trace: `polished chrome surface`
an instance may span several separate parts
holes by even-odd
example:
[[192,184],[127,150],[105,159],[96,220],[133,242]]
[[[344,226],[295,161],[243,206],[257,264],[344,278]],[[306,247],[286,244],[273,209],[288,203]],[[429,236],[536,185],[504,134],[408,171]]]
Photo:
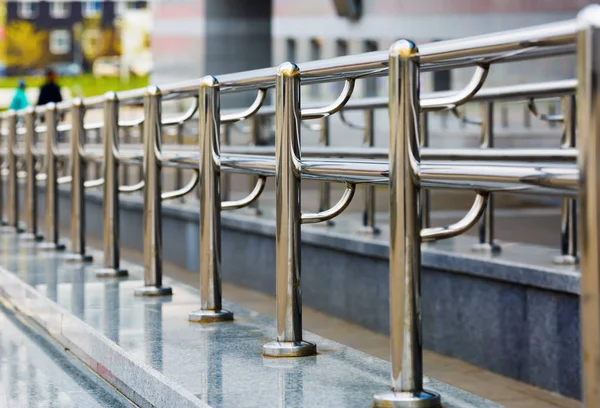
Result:
[[25,130],[25,136],[24,140],[25,144],[24,156],[26,177],[25,182],[25,195],[24,199],[25,211],[25,233],[20,236],[24,239],[27,239],[39,241],[43,240],[43,236],[38,233],[38,219],[37,215],[38,203],[38,192],[36,176],[37,176],[37,160],[33,151],[37,141],[35,127],[35,123],[36,115],[32,107],[28,107],[23,114]]
[[18,188],[17,163],[17,157],[15,152],[17,141],[17,117],[15,111],[10,110],[7,117],[8,135],[7,141],[8,151],[8,155],[7,159],[9,172],[8,177],[8,225],[12,227],[18,232],[23,232],[19,225],[19,212],[20,206]]
[[[494,242],[494,198],[492,193],[487,198],[487,206],[484,210],[484,215],[481,219],[479,226],[479,242],[472,248],[476,251],[480,251],[494,253],[500,252],[501,247]],[[490,149],[494,147],[494,104],[490,101],[481,102],[481,133],[480,148],[485,149]]]
[[199,163],[200,177],[202,181],[200,195],[200,309],[189,314],[189,320],[193,322],[209,322],[233,320],[233,313],[222,309],[221,260],[221,206],[219,157],[220,129],[220,99],[218,82],[215,77],[207,76],[202,82],[199,92],[199,116],[200,158]]
[[421,248],[419,194],[419,188],[416,184],[419,162],[419,50],[415,44],[407,40],[400,40],[391,46],[389,61],[389,117],[390,125],[389,156],[390,178],[390,251],[389,255],[390,271],[389,276],[391,360],[392,364],[391,393],[374,396],[374,406],[381,407],[389,406],[398,407],[441,407],[439,395],[423,391],[422,331],[420,310],[421,294]]
[[97,276],[110,277],[126,276],[128,272],[120,267],[120,252],[119,235],[120,231],[119,216],[118,151],[117,142],[118,138],[119,100],[115,92],[108,92],[104,97],[103,114],[104,118],[103,135],[103,195],[104,199],[103,206],[103,231],[104,257],[103,268],[96,272]]
[[[572,199],[563,198],[561,213],[561,254],[554,258],[553,262],[557,264],[568,265],[573,265],[579,263],[579,257],[577,245],[577,201]],[[560,146],[564,149],[570,149],[576,147],[576,102],[574,94],[562,98],[561,103],[562,111],[563,139]]]
[[301,214],[300,203],[301,199],[300,170],[300,123],[301,119],[300,104],[300,71],[297,65],[290,63],[284,63],[278,68],[276,84],[276,242],[276,304],[277,340],[263,346],[263,355],[273,357],[298,357],[316,354],[316,345],[302,340],[301,270],[301,245],[300,238]]
[[[479,249],[495,252],[492,193],[515,193],[555,196],[563,198],[562,245],[559,263],[575,263],[578,257],[575,230],[577,212],[575,198],[580,198],[582,250],[582,311],[585,389],[584,396],[587,407],[600,405],[600,323],[599,230],[598,224],[600,140],[598,134],[598,79],[599,6],[589,6],[575,20],[487,35],[425,44],[418,50],[411,41],[398,41],[390,50],[323,60],[205,78],[157,88],[153,87],[39,107],[25,113],[26,129],[16,128],[14,111],[0,115],[8,126],[0,133],[8,138],[7,147],[0,149],[4,162],[0,174],[8,180],[9,203],[18,204],[17,185],[21,177],[27,178],[27,230],[35,235],[35,180],[46,180],[46,227],[51,249],[58,246],[57,185],[72,182],[72,242],[79,257],[85,255],[83,189],[104,184],[104,267],[99,276],[119,276],[127,273],[119,268],[119,192],[144,191],[144,286],[134,293],[143,296],[171,295],[171,289],[162,285],[162,201],[186,196],[199,182],[201,309],[189,315],[190,321],[211,322],[233,319],[233,314],[221,309],[221,211],[251,206],[263,192],[267,177],[276,177],[276,246],[277,340],[263,346],[264,356],[293,357],[316,354],[316,345],[302,341],[300,225],[328,221],[342,213],[354,195],[356,184],[365,184],[363,232],[375,233],[375,186],[390,187],[390,314],[392,377],[392,392],[374,397],[375,406],[414,407],[440,407],[440,396],[423,390],[420,297],[420,243],[460,235],[482,218]],[[499,101],[526,101],[532,114],[546,122],[563,122],[564,134],[561,149],[495,148],[493,107]],[[572,54],[577,47],[579,72],[576,79],[495,87],[483,86],[493,64]],[[464,123],[481,125],[480,148],[436,149],[428,147],[427,111],[450,110]],[[433,228],[429,219],[430,189],[468,190],[477,193],[471,210],[455,224]],[[419,73],[465,67],[475,70],[464,89],[420,94]],[[330,116],[337,113],[347,126],[364,131],[363,148],[329,147]],[[178,144],[183,141],[183,123],[194,117],[199,110],[199,147],[162,146],[162,126],[177,126]],[[301,85],[341,81],[345,86],[334,102],[301,104]],[[389,75],[389,97],[351,100],[356,79]],[[220,146],[220,126],[250,120],[250,146]],[[220,174],[239,173],[249,175],[251,193],[239,200],[231,200],[220,184]],[[301,179],[321,181],[318,213],[301,213]],[[374,148],[374,110],[389,109],[390,149]],[[257,97],[247,109],[220,111],[221,93],[255,90]],[[162,101],[194,97],[194,103],[183,115],[170,119],[162,118]],[[319,146],[300,149],[301,120],[320,119],[311,129],[320,131]],[[143,180],[135,184],[118,185],[118,164],[141,165]],[[116,148],[120,128],[130,129],[143,123],[143,142]],[[118,106],[138,103],[144,99],[144,117],[131,121],[118,121]],[[269,116],[275,114],[276,146],[257,146],[260,132],[267,129]],[[560,115],[540,113],[538,100],[562,97],[563,111]],[[175,168],[178,177],[175,191],[162,192],[161,168]],[[482,104],[482,119],[474,122],[455,108],[470,101]],[[83,165],[86,160],[104,166],[103,179],[84,181]],[[104,105],[103,123],[83,123],[83,111]],[[331,207],[328,182],[347,186],[339,202]],[[103,147],[89,143],[83,148],[85,132],[103,129]],[[364,125],[355,125],[342,115],[348,110],[363,110]],[[46,132],[46,152],[35,152],[35,131]],[[57,132],[71,130],[71,146],[56,144]],[[71,175],[58,174],[58,162],[72,161]],[[72,110],[72,124],[57,124],[57,115]],[[18,226],[18,205],[8,207],[11,226]],[[275,86],[275,106],[263,106],[267,91]],[[45,160],[44,173],[36,174],[36,155]],[[35,113],[45,114],[46,124],[34,127]],[[575,141],[574,112],[582,142],[578,150]],[[187,185],[183,185],[183,171],[195,171]],[[16,148],[18,136],[25,135],[25,149]],[[17,165],[20,156],[25,156],[25,173]]]
[[577,100],[578,105],[577,116],[577,127],[580,146],[579,212],[580,216],[581,270],[580,308],[582,365],[582,399],[585,407],[600,407],[600,254],[600,222],[598,218],[600,206],[600,62],[599,54],[600,40],[600,5],[586,7],[577,17],[580,27],[577,39],[577,75],[578,79]]
[[72,179],[71,186],[71,216],[70,220],[71,230],[71,253],[69,259],[73,261],[90,262],[94,259],[86,251],[85,222],[85,197],[84,186],[86,170],[85,161],[81,154],[85,137],[84,122],[85,108],[81,99],[77,98],[73,102],[71,112],[71,175]]
[[144,158],[143,157],[144,190],[143,234],[144,250],[144,287],[136,289],[135,296],[168,296],[173,294],[171,288],[162,286],[162,269],[163,265],[162,246],[162,224],[161,220],[162,204],[161,151],[162,139],[161,118],[162,114],[161,103],[161,91],[156,87],[152,86],[147,89],[144,99],[144,116],[145,120],[143,130]]
[[45,106],[45,120],[46,126],[45,139],[45,153],[44,157],[45,161],[46,186],[45,221],[45,234],[46,242],[39,243],[39,248],[44,249],[48,249],[65,250],[65,245],[59,242],[59,225],[58,190],[58,178],[56,149],[58,114],[57,108],[55,104],[51,103]]

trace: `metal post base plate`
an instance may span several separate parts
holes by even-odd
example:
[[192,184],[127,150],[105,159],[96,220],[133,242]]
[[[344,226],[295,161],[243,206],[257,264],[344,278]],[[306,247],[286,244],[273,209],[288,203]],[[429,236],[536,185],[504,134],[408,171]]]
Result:
[[119,269],[113,268],[100,268],[95,271],[96,277],[105,278],[103,277],[110,278],[128,277],[128,272],[127,270],[118,268]]
[[501,252],[501,247],[498,245],[494,243],[478,243],[472,247],[472,251],[482,253],[487,253],[496,254]]
[[299,342],[281,342],[276,341],[265,344],[263,347],[263,355],[269,357],[298,357],[311,356],[317,354],[316,345],[313,343],[303,341]]
[[137,289],[133,292],[135,296],[146,296],[150,297],[159,296],[172,296],[172,288],[168,287],[145,286]]
[[553,259],[553,263],[559,265],[575,265],[579,264],[579,258],[578,256],[568,255],[562,255],[558,256]]
[[75,263],[88,263],[93,262],[93,256],[86,254],[70,253],[65,255],[64,259],[66,262]]
[[207,323],[227,321],[232,321],[234,317],[232,312],[222,309],[217,311],[215,310],[206,310],[200,309],[189,314],[189,321],[199,323]]
[[430,391],[422,391],[418,393],[406,392],[394,392],[392,391],[387,393],[376,395],[374,397],[374,408],[441,408],[441,400],[439,395]]
[[61,243],[49,242],[45,241],[47,242],[41,242],[41,243],[37,245],[37,248],[41,250],[51,250],[62,251],[66,249],[65,245]]
[[35,234],[31,233],[27,232],[29,233],[24,233],[20,235],[19,234],[19,239],[26,241],[34,241],[39,242],[43,241],[44,237],[44,236],[40,234]]

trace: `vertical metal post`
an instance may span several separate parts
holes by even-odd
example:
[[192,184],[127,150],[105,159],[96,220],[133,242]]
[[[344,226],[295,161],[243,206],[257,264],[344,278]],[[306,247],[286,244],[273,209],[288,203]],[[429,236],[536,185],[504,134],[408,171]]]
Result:
[[[260,139],[260,135],[263,127],[265,123],[264,117],[259,116],[255,116],[250,118],[250,141],[249,145],[252,147],[258,145]],[[247,207],[251,213],[257,216],[262,213],[259,207],[259,203],[258,199]],[[249,179],[249,191],[253,191],[254,188],[258,180],[258,176],[251,176]]]
[[[122,184],[125,185],[129,185],[129,179],[130,165],[122,165]],[[126,144],[130,144],[131,142],[131,130],[128,126],[123,129],[123,143]]]
[[[496,253],[500,252],[501,247],[494,243],[494,207],[493,194],[489,194],[489,196],[485,212],[480,221],[479,226],[479,242],[473,248],[474,251]],[[481,103],[481,136],[480,147],[484,149],[487,148],[493,148],[494,144],[494,107],[493,102],[489,101]]]
[[15,152],[17,133],[17,116],[15,111],[9,110],[7,118],[8,133],[7,144],[8,178],[8,225],[16,230],[17,233],[24,231],[19,226],[19,211],[20,207],[18,185],[17,162],[17,157]]
[[390,179],[390,324],[392,375],[392,391],[374,397],[374,407],[440,407],[440,397],[435,393],[423,390],[422,334],[420,309],[421,293],[420,271],[421,247],[419,212],[419,188],[415,183],[418,164],[420,160],[417,135],[419,116],[419,61],[418,48],[412,41],[400,40],[390,47],[389,80],[389,114],[390,128],[389,155]]
[[128,271],[120,267],[120,248],[119,195],[118,172],[119,163],[118,158],[118,138],[119,102],[116,92],[107,92],[104,97],[103,116],[104,123],[103,130],[103,176],[104,180],[103,189],[103,235],[104,251],[103,268],[96,270],[96,277],[117,277],[128,276]]
[[[569,265],[576,265],[579,261],[577,250],[577,200],[567,198],[563,198],[561,212],[561,254],[553,259],[554,264]],[[576,103],[574,95],[562,97],[561,103],[563,122],[563,136],[561,144],[561,148],[572,148],[576,147],[576,121],[575,117],[576,113]]]
[[[375,226],[376,202],[376,189],[374,185],[365,184],[364,191],[364,203],[362,227],[358,232],[365,234],[376,235],[380,233],[380,229]],[[368,147],[374,147],[374,130],[375,132],[374,110],[368,108],[364,110],[364,127],[363,146]]]
[[600,44],[600,5],[591,5],[582,10],[577,17],[581,27],[577,37],[577,124],[579,148],[580,192],[579,192],[581,259],[580,310],[582,366],[582,398],[584,406],[589,408],[600,406],[600,239],[600,223],[598,219],[600,208],[600,62],[599,54]]
[[[184,128],[184,124],[185,123],[181,122],[176,125],[176,143],[180,146],[182,146],[184,142],[184,136],[183,132]],[[181,189],[183,186],[183,169],[177,167],[175,170],[175,189]],[[185,197],[181,197],[180,199],[181,203],[185,201]]]
[[189,315],[189,320],[195,322],[209,322],[233,320],[233,313],[222,309],[221,268],[221,214],[220,175],[219,164],[214,161],[219,154],[220,110],[219,83],[215,77],[207,76],[201,82],[199,93],[199,138],[200,158],[199,162],[200,196],[200,286],[201,308]]
[[[319,197],[319,212],[327,210],[331,207],[331,184],[327,182],[320,182]],[[330,143],[330,124],[329,117],[326,116],[320,119],[320,125],[319,129],[320,131],[319,142],[320,146],[327,147]],[[329,220],[325,222],[316,225],[329,226],[333,226],[335,222]]]
[[[220,180],[221,186],[220,190],[221,198],[224,201],[230,200],[231,194],[231,174],[227,173],[223,173]],[[231,128],[233,127],[228,124],[223,124],[221,128],[219,128],[219,137],[221,137],[221,129],[223,130],[222,138],[221,142],[226,146],[230,145],[231,141]],[[202,191],[199,182],[198,189],[198,198],[201,199]],[[204,142],[200,139],[199,140],[200,146]],[[202,138],[202,134],[199,134],[199,138]]]
[[93,256],[86,254],[85,225],[85,194],[84,185],[86,170],[86,164],[82,152],[85,136],[84,121],[85,107],[81,98],[74,98],[71,110],[71,175],[72,179],[71,186],[71,217],[70,221],[71,233],[71,255],[67,258],[69,261],[90,262],[93,260]]
[[45,105],[46,109],[45,112],[46,136],[45,147],[46,173],[45,228],[46,228],[45,235],[47,241],[39,244],[39,248],[44,249],[48,249],[65,250],[65,245],[59,242],[59,219],[58,196],[58,182],[56,150],[57,126],[58,121],[57,108],[53,102]]
[[285,63],[279,66],[276,76],[276,277],[276,302],[277,340],[263,345],[263,355],[274,357],[294,357],[307,356],[316,354],[316,345],[302,340],[302,312],[300,282],[301,272],[301,243],[300,238],[301,216],[300,204],[301,194],[300,175],[298,165],[300,158],[300,123],[301,119],[300,102],[301,97],[300,86],[300,68],[292,63]]
[[25,111],[24,116],[25,132],[25,170],[26,174],[25,187],[25,223],[26,221],[25,234],[20,235],[22,239],[34,240],[39,241],[43,240],[43,236],[38,233],[37,210],[38,203],[37,182],[36,158],[33,151],[37,141],[35,129],[35,124],[36,114],[33,107],[28,107]]
[[163,265],[162,244],[162,223],[161,219],[162,205],[162,187],[161,172],[162,164],[161,160],[162,144],[161,110],[162,98],[159,88],[152,86],[147,89],[144,101],[143,149],[144,197],[143,228],[144,250],[144,286],[135,290],[135,296],[165,296],[172,295],[172,289],[162,285],[162,269]]
[[[426,189],[422,189],[420,194],[421,220],[421,228],[427,228],[431,226],[431,210],[430,191]],[[429,117],[427,112],[421,112],[420,117],[421,122],[420,125],[419,144],[421,148],[428,147],[429,145]]]

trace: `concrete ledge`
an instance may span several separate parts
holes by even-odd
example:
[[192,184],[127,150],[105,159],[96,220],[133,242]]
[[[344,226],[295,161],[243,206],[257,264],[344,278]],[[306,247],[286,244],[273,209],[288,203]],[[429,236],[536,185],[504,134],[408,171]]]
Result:
[[[553,252],[547,248],[530,245],[504,245],[502,254],[495,256],[473,253],[470,249],[473,242],[466,237],[423,246],[422,266],[424,344],[427,349],[460,359],[489,370],[574,398],[580,398],[581,371],[579,316],[579,273],[576,267],[551,265]],[[388,272],[388,254],[387,233],[375,238],[356,235],[352,217],[341,216],[333,229],[314,226],[302,227],[302,273],[303,303],[323,312],[383,333],[389,333]],[[275,227],[272,215],[267,208],[264,217],[247,216],[242,212],[222,213],[223,280],[271,295],[275,295]],[[165,203],[163,210],[163,248],[165,261],[198,272],[199,251],[198,204]],[[121,195],[121,244],[142,251],[142,197]],[[102,196],[95,191],[86,195],[87,209],[86,221],[88,234],[102,237]],[[68,225],[69,210],[68,191],[61,191],[61,224]]]
[[[260,355],[261,345],[275,337],[274,320],[229,303],[224,305],[235,313],[237,319],[231,323],[205,325],[188,323],[186,314],[198,307],[199,295],[196,290],[167,278],[164,283],[173,287],[174,297],[165,299],[134,299],[133,289],[142,285],[142,268],[132,264],[123,265],[131,272],[127,279],[97,279],[92,271],[97,265],[79,266],[65,263],[63,254],[37,251],[33,244],[19,242],[15,235],[0,235],[0,296],[20,313],[33,319],[95,371],[140,406],[171,407],[237,407],[274,406],[281,400],[292,406],[331,407],[362,407],[371,405],[372,394],[388,389],[390,364],[386,362],[306,332],[305,339],[316,343],[319,351],[316,357],[293,359],[267,359]],[[441,394],[445,408],[495,408],[500,406],[426,377],[425,387]],[[91,251],[96,259],[101,259],[101,252]]]

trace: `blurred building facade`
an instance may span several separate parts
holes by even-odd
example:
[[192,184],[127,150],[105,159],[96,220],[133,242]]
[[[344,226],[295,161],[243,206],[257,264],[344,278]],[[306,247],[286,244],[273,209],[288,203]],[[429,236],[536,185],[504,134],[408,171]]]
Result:
[[[217,74],[278,64],[287,60],[299,62],[375,50],[386,49],[396,39],[409,38],[419,43],[478,35],[573,18],[580,9],[593,2],[589,0],[512,0],[492,1],[470,0],[277,0],[244,2],[237,0],[158,0],[154,9],[155,23],[152,44],[155,61],[155,79],[159,82],[198,77],[207,73]],[[541,63],[499,65],[491,72],[488,84],[494,84],[497,78],[502,78],[502,82],[564,78],[573,75],[573,62],[571,58],[561,57]],[[450,73],[451,86],[459,86],[467,81],[472,71],[461,70]],[[361,92],[371,95],[381,93],[383,80],[360,84]],[[335,86],[310,91],[308,97],[325,97],[336,92]],[[360,11],[358,19],[339,16],[339,9],[350,9],[356,5]],[[433,88],[433,79],[424,76],[424,89]]]
[[103,1],[91,0],[4,0],[1,5],[3,11],[0,15],[4,44],[1,57],[7,75],[36,74],[50,65],[63,74],[76,74],[80,71],[89,71],[97,57],[119,56],[121,52],[121,40],[119,26],[120,17],[132,10],[142,10],[147,8],[148,4],[146,0],[107,0]]

